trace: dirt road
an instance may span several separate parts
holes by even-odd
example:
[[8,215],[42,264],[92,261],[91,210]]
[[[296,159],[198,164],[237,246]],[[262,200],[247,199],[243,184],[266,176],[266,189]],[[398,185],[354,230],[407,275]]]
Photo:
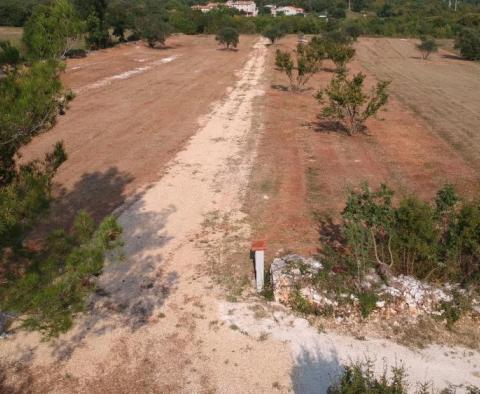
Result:
[[49,132],[34,139],[22,153],[25,160],[41,156],[52,147],[56,141],[63,139],[69,159],[60,169],[55,178],[57,201],[48,220],[51,225],[68,225],[77,210],[86,209],[98,219],[108,214],[144,186],[159,179],[168,163],[198,128],[198,119],[211,111],[211,105],[226,94],[226,89],[237,80],[236,72],[242,68],[249,55],[249,49],[254,41],[253,37],[242,37],[239,51],[221,51],[212,36],[175,36],[168,40],[168,49],[151,50],[142,44],[134,43],[92,53],[87,58],[69,61],[66,73],[63,78],[65,85],[76,91],[77,95],[66,115],[59,118],[58,124]]

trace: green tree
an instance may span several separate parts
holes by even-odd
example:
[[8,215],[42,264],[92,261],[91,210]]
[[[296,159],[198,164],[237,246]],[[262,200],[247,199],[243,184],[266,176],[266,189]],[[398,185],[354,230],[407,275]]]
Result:
[[480,28],[465,28],[458,34],[455,43],[455,47],[460,50],[461,55],[465,58],[469,60],[480,60]]
[[435,39],[428,37],[422,37],[420,43],[416,46],[417,48],[421,53],[423,59],[426,60],[430,55],[430,54],[438,51],[438,46],[435,40]]
[[170,25],[166,22],[163,15],[159,13],[152,13],[146,15],[141,18],[141,21],[137,21],[137,27],[140,37],[145,40],[150,47],[153,48],[159,43],[163,46],[171,33],[171,29]]
[[11,73],[0,81],[0,186],[9,183],[15,175],[15,156],[19,148],[26,143],[35,135],[45,129],[50,128],[64,101],[62,87],[59,77],[59,67],[57,63],[52,61],[34,63],[30,68],[24,68],[15,73]]
[[326,46],[326,50],[328,57],[333,61],[336,66],[336,71],[339,73],[346,73],[346,66],[348,62],[352,59],[355,54],[355,49],[349,45],[342,44],[331,42],[327,42]]
[[349,80],[345,74],[339,74],[331,80],[329,87],[322,91],[318,91],[317,98],[320,102],[324,102],[325,95],[328,103],[323,109],[322,116],[336,120],[344,123],[348,135],[353,135],[364,130],[364,124],[367,119],[377,113],[388,101],[388,95],[387,90],[389,83],[388,81],[380,81],[372,90],[369,94],[365,93],[363,86],[365,78],[365,74],[359,73]]
[[263,31],[262,35],[270,40],[271,44],[274,44],[276,41],[285,36],[284,32],[279,26],[275,25],[270,25]]
[[311,45],[307,45],[300,43],[297,46],[293,57],[290,52],[277,49],[276,54],[275,63],[278,70],[284,72],[288,77],[290,84],[290,89],[295,92],[301,91],[302,89],[313,75],[319,71],[321,63],[317,50]]
[[25,26],[23,36],[23,40],[28,50],[28,57],[35,60],[44,59],[57,59],[65,56],[66,52],[71,48],[82,32],[84,27],[71,3],[67,0],[56,0],[48,5],[41,5],[36,8]]
[[219,30],[215,38],[220,44],[225,45],[228,50],[231,47],[236,48],[239,42],[239,35],[237,30],[231,27],[224,27]]

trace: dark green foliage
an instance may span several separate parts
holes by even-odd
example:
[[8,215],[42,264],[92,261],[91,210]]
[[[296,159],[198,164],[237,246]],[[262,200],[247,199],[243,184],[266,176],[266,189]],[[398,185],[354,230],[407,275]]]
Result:
[[421,52],[422,56],[423,59],[427,59],[430,55],[431,53],[439,51],[438,50],[438,46],[436,42],[433,38],[426,37],[422,37],[421,39],[421,43],[417,45],[417,49]]
[[0,293],[0,304],[3,310],[20,317],[23,326],[28,329],[38,330],[47,336],[55,336],[68,330],[72,325],[74,316],[84,310],[86,296],[94,289],[93,277],[99,275],[102,271],[105,252],[118,245],[121,231],[115,220],[111,217],[105,218],[96,230],[91,218],[84,212],[80,212],[77,216],[72,233],[67,233],[63,231],[56,231],[51,234],[44,249],[41,254],[34,254],[30,256],[30,263],[23,274],[19,276],[11,276]]
[[0,69],[6,66],[15,67],[20,61],[20,54],[19,50],[11,45],[9,41],[0,41]]
[[219,30],[215,38],[219,43],[225,45],[228,50],[231,47],[236,48],[239,42],[239,35],[237,30],[231,27],[224,27]]
[[36,8],[25,26],[23,36],[23,41],[28,50],[28,57],[34,60],[45,59],[56,59],[62,57],[71,48],[74,41],[78,39],[83,30],[83,25],[76,13],[73,7],[68,0],[56,0],[46,5],[41,5]]
[[270,25],[263,31],[262,35],[270,40],[271,44],[273,44],[279,39],[285,36],[285,34],[281,28],[279,26],[275,25]]
[[15,155],[20,146],[28,142],[32,136],[40,132],[45,128],[49,128],[53,122],[61,104],[59,100],[62,92],[62,86],[58,77],[59,67],[57,63],[53,61],[35,63],[29,68],[24,68],[15,73],[10,73],[0,81],[0,187],[10,182],[15,171]]
[[106,23],[100,19],[96,13],[92,12],[86,19],[86,25],[87,35],[85,39],[87,46],[92,49],[106,48],[111,44],[110,35]]
[[388,101],[388,95],[387,90],[389,83],[388,81],[379,81],[369,94],[365,93],[363,86],[365,75],[360,73],[349,79],[344,73],[340,73],[332,79],[328,88],[318,92],[317,99],[322,103],[325,95],[327,99],[327,105],[323,108],[322,113],[323,117],[334,119],[341,122],[345,125],[347,132],[350,136],[364,130],[364,122],[370,117],[375,115]]
[[377,295],[373,292],[364,292],[360,294],[359,293],[358,297],[360,305],[360,309],[362,317],[364,318],[368,317],[371,312],[376,308],[376,303],[378,299]]
[[171,33],[171,28],[165,21],[162,15],[153,13],[142,17],[140,22],[137,22],[138,30],[140,37],[146,41],[151,48],[154,48],[158,43],[161,45],[165,45],[166,40]]
[[343,221],[341,228],[346,248],[342,253],[356,268],[356,275],[360,282],[368,269],[373,267],[386,281],[391,273],[412,275],[420,279],[451,281],[464,285],[475,284],[480,277],[480,206],[479,201],[461,201],[450,184],[439,190],[434,204],[427,203],[414,196],[409,196],[401,199],[395,207],[393,203],[393,192],[383,184],[378,190],[372,191],[365,184],[360,191],[350,193],[342,215]]
[[313,45],[298,43],[293,55],[289,52],[277,49],[276,53],[275,64],[278,70],[284,72],[289,79],[290,85],[290,89],[295,92],[301,91],[312,76],[319,71],[321,63],[321,59],[318,54],[318,50]]
[[461,55],[465,58],[469,60],[480,60],[480,28],[466,28],[461,31],[457,36],[455,44],[456,48],[460,50]]
[[388,378],[386,369],[380,377],[376,377],[374,373],[374,366],[372,360],[367,360],[364,362],[356,362],[344,367],[344,370],[338,382],[330,387],[327,393],[332,394],[406,394],[408,386],[406,380],[407,376],[403,367],[391,367],[391,377]]

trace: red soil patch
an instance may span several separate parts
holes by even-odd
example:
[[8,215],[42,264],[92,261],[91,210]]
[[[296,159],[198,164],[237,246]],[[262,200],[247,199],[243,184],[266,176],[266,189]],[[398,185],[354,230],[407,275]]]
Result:
[[[140,43],[133,43],[93,53],[86,58],[69,61],[66,73],[63,78],[66,86],[79,91],[66,115],[58,119],[58,123],[52,130],[37,137],[23,150],[23,161],[42,156],[59,140],[64,141],[69,158],[61,167],[54,180],[56,201],[53,205],[52,214],[48,220],[51,225],[68,225],[77,210],[86,208],[97,220],[110,213],[141,188],[158,179],[169,162],[198,128],[198,119],[209,113],[211,105],[225,95],[227,89],[237,79],[235,74],[247,60],[256,37],[247,36],[242,37],[239,51],[220,51],[212,36],[175,36],[168,40],[168,49],[150,49]],[[167,63],[162,60],[170,57],[175,58]]]
[[[427,123],[398,100],[395,94],[391,95],[386,111],[382,111],[376,119],[368,120],[368,134],[351,137],[333,127],[331,123],[317,117],[321,110],[321,106],[314,97],[315,90],[326,87],[334,74],[323,70],[308,83],[312,89],[299,94],[279,90],[277,85],[287,85],[286,77],[274,69],[274,46],[269,51],[268,76],[272,88],[268,86],[265,107],[265,128],[252,177],[252,186],[248,199],[252,219],[254,227],[254,237],[265,237],[269,245],[267,257],[293,250],[300,253],[313,253],[322,247],[319,238],[320,217],[337,217],[343,208],[348,189],[355,187],[366,181],[373,187],[385,182],[399,194],[417,193],[423,198],[431,198],[444,183],[454,183],[462,193],[470,194],[479,187],[479,178],[466,157],[435,132]],[[279,44],[279,48],[294,47],[296,40],[290,37]],[[366,71],[355,61],[350,66],[350,72]],[[376,80],[367,73],[367,86]]]

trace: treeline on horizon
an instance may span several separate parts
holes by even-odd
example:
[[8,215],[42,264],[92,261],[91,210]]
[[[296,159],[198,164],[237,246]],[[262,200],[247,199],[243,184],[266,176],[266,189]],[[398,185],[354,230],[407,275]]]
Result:
[[[352,13],[348,12],[348,1],[340,0],[261,0],[256,2],[260,12],[257,18],[245,18],[240,12],[230,9],[218,9],[205,14],[191,9],[190,5],[208,2],[199,0],[169,0],[167,1],[149,1],[164,10],[165,20],[172,27],[174,32],[189,34],[209,34],[216,33],[220,27],[230,26],[245,34],[261,33],[269,24],[279,24],[286,33],[294,33],[317,34],[323,31],[335,30],[341,27],[353,27],[361,34],[366,35],[416,37],[427,35],[439,38],[454,38],[464,29],[480,29],[480,0],[458,1],[455,12],[455,1],[441,0],[351,0],[350,4]],[[81,18],[86,20],[93,14],[101,20],[105,20],[105,26],[120,34],[122,40],[125,32],[134,30],[136,12],[144,6],[146,0],[72,0]],[[21,27],[25,24],[35,7],[50,0],[3,0],[0,4],[0,25]],[[273,21],[265,4],[285,5],[289,4],[304,8],[309,16],[278,17]],[[324,13],[328,14],[328,22],[317,16]]]

